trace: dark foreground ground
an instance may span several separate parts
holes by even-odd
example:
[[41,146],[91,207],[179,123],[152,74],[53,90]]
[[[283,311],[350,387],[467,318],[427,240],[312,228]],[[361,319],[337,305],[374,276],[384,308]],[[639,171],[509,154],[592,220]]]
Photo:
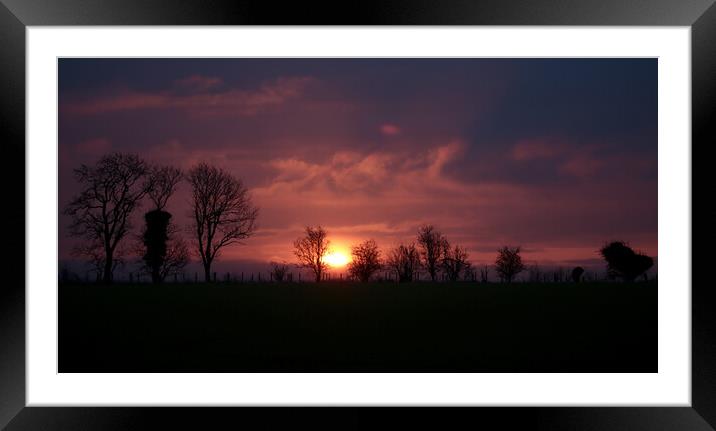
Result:
[[657,283],[617,284],[463,284],[363,285],[335,282],[322,285],[306,284],[164,285],[118,285],[110,287],[93,285],[59,285],[59,372],[657,372]]

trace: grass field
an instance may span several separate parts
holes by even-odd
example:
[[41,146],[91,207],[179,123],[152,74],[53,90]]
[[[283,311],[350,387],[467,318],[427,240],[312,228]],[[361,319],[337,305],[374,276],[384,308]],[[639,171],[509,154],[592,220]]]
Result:
[[558,284],[533,284],[419,283],[408,285],[331,282],[323,284],[169,284],[162,286],[117,284],[113,286],[59,285],[59,372],[657,372],[657,282],[629,284],[606,283]]

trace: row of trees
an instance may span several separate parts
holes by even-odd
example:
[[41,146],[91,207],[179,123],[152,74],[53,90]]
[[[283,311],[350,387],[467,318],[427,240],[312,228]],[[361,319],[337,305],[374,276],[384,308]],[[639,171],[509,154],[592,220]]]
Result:
[[189,260],[189,248],[178,234],[179,227],[172,222],[172,214],[165,209],[181,181],[186,180],[192,188],[191,223],[187,228],[193,239],[192,245],[203,265],[206,281],[211,281],[211,265],[224,247],[241,241],[255,233],[258,209],[252,202],[247,189],[241,181],[222,169],[203,163],[196,164],[185,174],[175,167],[150,165],[136,155],[119,153],[103,156],[94,166],[83,165],[73,171],[81,187],[80,193],[71,200],[63,212],[71,217],[70,233],[86,241],[74,249],[75,254],[87,257],[96,267],[103,283],[112,283],[114,270],[123,262],[126,248],[124,244],[132,228],[132,217],[146,198],[151,202],[153,208],[144,214],[144,225],[138,246],[143,267],[157,284],[168,276],[182,270]]
[[[364,282],[370,281],[373,276],[383,270],[388,269],[394,272],[399,282],[412,282],[421,271],[425,271],[433,282],[441,275],[449,281],[474,278],[473,269],[467,251],[461,245],[451,245],[447,238],[431,224],[419,227],[415,242],[399,245],[389,250],[384,258],[373,238],[351,247],[351,260],[347,269],[351,278]],[[616,241],[604,245],[599,252],[606,261],[609,277],[631,282],[650,269],[653,265],[653,259],[641,253],[635,252],[624,242]],[[316,282],[320,282],[328,268],[324,258],[329,253],[330,243],[326,230],[320,226],[314,227],[305,228],[305,235],[294,240],[294,253],[299,262],[297,266],[311,270]],[[521,257],[521,248],[505,246],[498,250],[493,267],[502,281],[511,283],[517,275],[527,269]],[[282,281],[288,269],[286,264],[273,263],[273,278],[278,281]],[[579,283],[585,271],[583,267],[577,266],[571,272],[571,280]],[[486,281],[488,277],[488,270],[486,266],[480,272],[481,280]]]
[[[189,260],[190,248],[178,233],[182,229],[173,222],[167,206],[182,180],[191,186],[190,214],[191,222],[186,228],[192,239],[191,247],[200,258],[204,271],[205,281],[211,281],[211,266],[224,247],[238,243],[254,234],[259,210],[252,202],[248,190],[241,181],[222,169],[200,162],[184,173],[176,167],[151,165],[132,154],[115,153],[103,157],[93,166],[83,165],[73,171],[82,191],[70,201],[64,212],[71,217],[70,233],[86,240],[74,252],[88,258],[104,283],[111,283],[115,269],[123,262],[125,254],[124,244],[132,228],[132,217],[146,198],[151,202],[151,209],[144,214],[144,226],[135,243],[135,253],[140,256],[143,270],[150,275],[154,283],[160,283],[168,276],[181,272]],[[474,278],[468,252],[460,244],[451,244],[445,236],[431,224],[419,227],[414,241],[396,246],[383,256],[376,242],[370,239],[352,247],[348,272],[352,278],[367,282],[379,271],[386,269],[393,271],[400,282],[411,282],[423,271],[434,282],[441,276],[450,281]],[[607,263],[608,275],[631,282],[653,266],[653,259],[641,253],[634,252],[625,242],[611,242],[599,251]],[[294,240],[294,251],[299,267],[311,269],[317,283],[321,281],[328,268],[325,258],[330,248],[327,232],[319,227],[306,227],[304,236]],[[526,268],[520,254],[520,247],[505,247],[498,250],[494,268],[501,280],[509,283]],[[273,271],[276,280],[282,280],[287,272],[288,266],[275,264]],[[572,272],[572,279],[578,282],[584,270],[578,266]],[[481,270],[480,278],[486,281],[488,269]]]
[[[468,278],[472,267],[467,251],[460,245],[451,245],[447,238],[432,225],[424,225],[419,228],[414,242],[399,245],[389,251],[384,258],[373,238],[351,247],[351,260],[347,269],[351,278],[367,283],[380,270],[388,269],[394,272],[399,282],[409,282],[414,280],[420,271],[425,271],[431,280],[436,281],[441,274],[451,281],[457,281],[463,277]],[[316,282],[320,282],[328,266],[324,259],[330,248],[327,232],[320,226],[314,228],[309,226],[305,230],[305,234],[294,241],[294,252],[300,267],[309,269],[313,273]],[[505,247],[499,251],[496,268],[501,277],[509,282],[524,268],[519,253],[519,248]],[[274,269],[285,270],[285,266],[274,265]]]

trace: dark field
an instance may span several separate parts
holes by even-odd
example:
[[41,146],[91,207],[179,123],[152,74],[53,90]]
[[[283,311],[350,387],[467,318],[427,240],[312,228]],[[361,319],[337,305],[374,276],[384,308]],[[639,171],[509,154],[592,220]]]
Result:
[[91,285],[59,285],[59,372],[657,372],[657,286],[655,282],[630,284],[585,283],[581,284],[438,284],[418,283],[413,285],[332,283],[322,284],[196,284],[155,286],[119,284],[111,287]]

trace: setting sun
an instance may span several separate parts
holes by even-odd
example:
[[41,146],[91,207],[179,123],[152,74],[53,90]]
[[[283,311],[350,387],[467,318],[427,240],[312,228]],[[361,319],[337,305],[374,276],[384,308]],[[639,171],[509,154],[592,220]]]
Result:
[[338,251],[332,251],[324,256],[324,261],[332,267],[340,267],[344,266],[349,263],[350,259],[348,255],[342,252]]

